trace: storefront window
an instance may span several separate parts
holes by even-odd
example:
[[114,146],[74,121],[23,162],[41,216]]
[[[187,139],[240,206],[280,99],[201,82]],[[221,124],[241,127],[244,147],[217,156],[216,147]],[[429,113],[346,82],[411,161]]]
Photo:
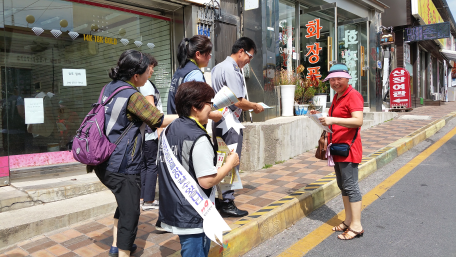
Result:
[[279,17],[279,58],[277,58],[277,65],[278,69],[282,69],[289,70],[296,68],[297,56],[295,45],[295,5],[287,1],[281,0],[279,2],[279,8],[280,12]]
[[98,99],[101,88],[109,82],[108,72],[114,67],[121,53],[128,49],[133,49],[148,53],[155,57],[159,64],[152,79],[164,97],[171,79],[170,18],[135,12],[124,11],[119,8],[111,9],[59,0],[17,0],[4,2],[4,10],[2,19],[1,48],[0,58],[5,61],[1,66],[2,137],[0,139],[1,155],[15,155],[61,151],[67,149],[67,143],[71,140],[84,117]]

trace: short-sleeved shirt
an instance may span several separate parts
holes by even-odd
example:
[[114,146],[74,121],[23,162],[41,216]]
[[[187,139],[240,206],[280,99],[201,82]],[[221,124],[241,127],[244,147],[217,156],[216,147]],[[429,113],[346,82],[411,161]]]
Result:
[[241,70],[237,64],[229,55],[224,61],[215,66],[212,70],[211,74],[212,82],[212,86],[215,92],[216,93],[220,91],[223,86],[227,86],[238,98],[245,98],[246,92],[243,75],[241,74]]
[[190,72],[184,77],[183,83],[191,81],[201,82],[205,82],[203,74],[200,70],[194,70]]
[[[163,113],[162,104],[159,93],[154,86],[148,79],[146,82],[143,87],[138,87],[138,89],[143,96],[153,96],[154,98],[154,104],[156,108],[161,112],[159,113]],[[151,133],[145,133],[145,141],[154,140],[158,139],[158,131],[156,130]]]
[[[345,93],[337,100],[337,93],[333,99],[333,103],[329,111],[329,115],[333,117],[344,118],[350,118],[352,117],[351,113],[357,111],[363,111],[364,104],[364,100],[361,94],[349,85],[349,86]],[[347,128],[342,126],[336,125],[331,125],[330,127],[333,132],[330,137],[332,143],[346,143],[350,145],[354,137],[357,130],[356,128]],[[362,148],[361,137],[360,133],[362,128],[359,128],[357,137],[355,141],[351,147],[348,157],[339,156],[333,155],[334,162],[345,162],[360,163],[362,159]]]

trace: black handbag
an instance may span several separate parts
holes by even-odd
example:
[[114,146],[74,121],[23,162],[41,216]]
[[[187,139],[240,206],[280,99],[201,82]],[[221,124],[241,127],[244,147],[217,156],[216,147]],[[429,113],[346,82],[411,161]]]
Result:
[[[337,143],[331,144],[329,148],[331,156],[332,155],[336,155],[340,156],[347,157],[349,156],[349,152],[351,147],[355,141],[356,140],[359,128],[357,128],[355,135],[350,145],[346,143]],[[330,141],[328,141],[332,143],[332,133],[329,133]],[[335,107],[334,103],[331,110],[331,116],[332,118],[333,110]],[[330,129],[332,130],[332,124]]]
[[[359,128],[357,128],[355,135],[350,145],[346,143],[339,143],[331,144],[329,148],[331,156],[332,155],[336,155],[346,157],[348,157],[349,153],[349,151],[355,140],[357,136]],[[331,134],[330,137],[331,139]]]

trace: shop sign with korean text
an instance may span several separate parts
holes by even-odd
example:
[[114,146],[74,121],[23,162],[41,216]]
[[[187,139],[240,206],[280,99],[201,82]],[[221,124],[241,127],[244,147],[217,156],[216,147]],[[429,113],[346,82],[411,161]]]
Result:
[[[306,57],[308,57],[309,62],[311,65],[316,64],[320,61],[320,55],[319,57],[320,51],[324,48],[320,47],[320,42],[315,42],[314,44],[306,46],[307,50]],[[305,35],[305,38],[310,38],[315,37],[316,39],[320,39],[320,32],[323,27],[324,26],[320,26],[320,18],[318,18],[308,22],[306,25],[307,35]],[[314,66],[312,67],[307,67],[307,74],[306,79],[310,79],[313,74],[319,80],[322,76],[320,73],[321,66]]]
[[[435,24],[439,23],[443,23],[444,21],[435,5],[434,6],[433,0],[411,0],[411,7],[412,15],[418,20],[421,25]],[[442,38],[434,40],[444,49],[448,49],[447,47],[449,43],[450,39]]]
[[409,73],[406,69],[402,68],[395,68],[390,74],[390,108],[411,108],[411,103],[410,82],[410,77]]

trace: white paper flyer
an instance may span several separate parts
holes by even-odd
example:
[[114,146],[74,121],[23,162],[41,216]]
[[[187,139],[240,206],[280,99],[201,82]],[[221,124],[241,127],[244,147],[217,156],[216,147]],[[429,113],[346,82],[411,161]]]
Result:
[[319,120],[319,118],[324,117],[328,116],[326,115],[328,114],[324,113],[311,114],[309,112],[308,116],[321,128],[327,132],[332,133],[333,133],[329,128],[328,126],[323,126]]

